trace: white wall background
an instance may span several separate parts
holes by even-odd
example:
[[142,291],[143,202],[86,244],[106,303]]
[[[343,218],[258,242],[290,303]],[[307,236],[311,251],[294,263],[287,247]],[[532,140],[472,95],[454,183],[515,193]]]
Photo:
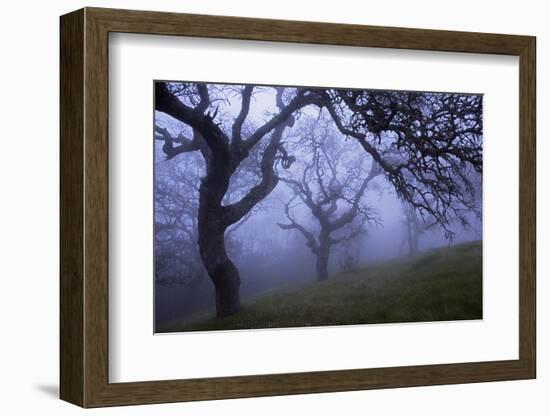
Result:
[[550,263],[544,257],[544,247],[550,236],[550,228],[542,216],[550,201],[542,189],[550,171],[542,166],[550,161],[550,146],[544,142],[542,125],[550,95],[544,64],[550,53],[550,34],[544,2],[534,0],[487,2],[462,0],[453,6],[436,1],[355,2],[351,0],[332,2],[281,0],[276,2],[196,0],[118,1],[63,1],[35,2],[20,0],[4,5],[0,17],[1,43],[0,112],[2,145],[0,155],[2,201],[0,209],[0,317],[2,340],[0,344],[0,411],[4,414],[47,414],[64,415],[79,414],[83,410],[58,400],[58,91],[59,84],[58,67],[58,16],[82,6],[98,6],[320,21],[537,35],[538,39],[538,223],[538,272],[539,360],[537,380],[330,394],[324,394],[91,410],[87,414],[120,415],[211,415],[215,414],[268,415],[314,413],[320,415],[339,413],[360,414],[462,415],[466,414],[539,415],[547,414],[550,404],[547,393],[550,386],[550,361],[544,356],[549,334],[543,330],[549,309],[543,305],[550,297],[544,278]]

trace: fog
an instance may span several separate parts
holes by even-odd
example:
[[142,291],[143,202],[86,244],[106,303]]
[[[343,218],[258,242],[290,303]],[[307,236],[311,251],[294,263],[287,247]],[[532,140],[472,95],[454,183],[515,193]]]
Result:
[[[355,208],[353,218],[332,232],[327,269],[329,278],[379,262],[403,256],[414,256],[429,249],[482,238],[481,205],[481,175],[469,170],[465,173],[474,185],[475,209],[463,213],[462,218],[450,219],[443,227],[427,213],[410,206],[373,159],[356,140],[342,134],[326,110],[312,105],[301,109],[293,115],[292,124],[284,130],[273,168],[279,180],[274,188],[239,221],[229,226],[225,232],[225,246],[227,254],[240,273],[240,294],[243,302],[272,290],[317,282],[319,278],[319,258],[308,244],[308,233],[318,241],[322,224],[305,201],[307,194],[299,195],[305,186],[315,203],[324,204],[333,222]],[[168,158],[166,145],[174,146],[193,136],[193,129],[162,111],[155,112],[155,318],[156,325],[208,313],[215,314],[216,303],[214,286],[201,259],[198,243],[199,188],[207,167],[201,151],[186,151]],[[263,140],[253,147],[248,156],[231,177],[229,188],[223,199],[225,207],[240,200],[262,179],[262,157],[270,141]],[[229,135],[233,121],[238,117],[242,107],[241,86],[208,84],[211,102],[209,111],[221,129]],[[256,86],[242,130],[245,137],[270,120],[278,111],[276,88]],[[393,138],[390,133],[381,132],[377,137],[378,147],[388,154]],[[417,244],[412,243],[411,226],[416,223]],[[192,103],[192,95],[180,95],[181,102]],[[288,101],[293,89],[287,89],[282,97]]]

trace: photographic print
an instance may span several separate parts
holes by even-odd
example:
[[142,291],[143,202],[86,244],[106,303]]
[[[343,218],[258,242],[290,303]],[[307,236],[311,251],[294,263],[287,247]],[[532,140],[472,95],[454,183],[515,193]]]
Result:
[[483,95],[475,93],[410,91],[172,81],[154,81],[154,273],[155,333],[466,320],[482,319],[482,213]]

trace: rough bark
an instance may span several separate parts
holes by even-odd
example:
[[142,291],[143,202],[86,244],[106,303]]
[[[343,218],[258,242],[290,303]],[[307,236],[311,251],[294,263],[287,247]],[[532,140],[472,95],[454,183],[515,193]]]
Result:
[[225,229],[224,224],[214,218],[215,213],[204,210],[199,211],[199,238],[198,243],[201,257],[215,288],[216,313],[218,317],[228,316],[236,313],[240,311],[240,278],[238,270],[227,255],[225,248]]
[[216,156],[207,169],[207,174],[202,180],[199,190],[198,229],[198,242],[200,255],[204,265],[215,287],[216,315],[220,317],[231,315],[240,311],[240,278],[238,270],[227,254],[225,247],[225,231],[230,224],[227,220],[227,216],[222,203],[223,198],[229,186],[229,180],[231,168],[227,159],[217,160]]

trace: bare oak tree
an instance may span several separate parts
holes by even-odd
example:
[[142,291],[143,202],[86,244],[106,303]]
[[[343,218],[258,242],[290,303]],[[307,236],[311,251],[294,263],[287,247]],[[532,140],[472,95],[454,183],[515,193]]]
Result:
[[[237,313],[240,309],[240,279],[239,272],[227,254],[225,243],[225,233],[229,226],[238,222],[252,210],[254,206],[272,192],[278,182],[274,169],[275,160],[280,159],[282,163],[288,165],[289,159],[280,153],[282,137],[285,129],[293,125],[294,119],[292,115],[295,111],[311,103],[311,94],[305,91],[298,92],[289,102],[285,103],[283,97],[284,89],[278,88],[276,94],[276,102],[279,111],[247,137],[242,136],[243,126],[249,113],[255,87],[246,85],[239,92],[241,107],[237,117],[227,126],[223,126],[216,118],[218,111],[211,98],[209,86],[202,84],[156,82],[155,87],[155,109],[167,114],[192,128],[192,137],[165,137],[164,151],[168,159],[185,152],[200,151],[206,163],[206,171],[199,188],[198,231],[198,245],[201,258],[207,271],[215,286],[217,316],[225,316]],[[257,183],[239,200],[227,205],[223,203],[231,178],[243,161],[248,158],[251,150],[263,140],[267,140],[260,163],[261,173]]]
[[[288,222],[278,224],[281,229],[298,231],[305,239],[307,245],[316,258],[316,268],[318,280],[328,279],[328,266],[332,247],[340,243],[352,240],[362,232],[366,223],[377,220],[373,212],[363,202],[363,198],[370,182],[381,173],[378,164],[371,160],[369,168],[363,155],[357,156],[356,144],[339,140],[331,120],[322,119],[322,111],[318,119],[308,123],[298,134],[302,139],[304,149],[300,152],[311,156],[303,157],[299,164],[303,166],[298,179],[287,177],[279,178],[293,190],[294,196],[285,205],[285,212]],[[315,234],[292,215],[292,210],[298,205],[304,205],[314,219],[319,231]]]

